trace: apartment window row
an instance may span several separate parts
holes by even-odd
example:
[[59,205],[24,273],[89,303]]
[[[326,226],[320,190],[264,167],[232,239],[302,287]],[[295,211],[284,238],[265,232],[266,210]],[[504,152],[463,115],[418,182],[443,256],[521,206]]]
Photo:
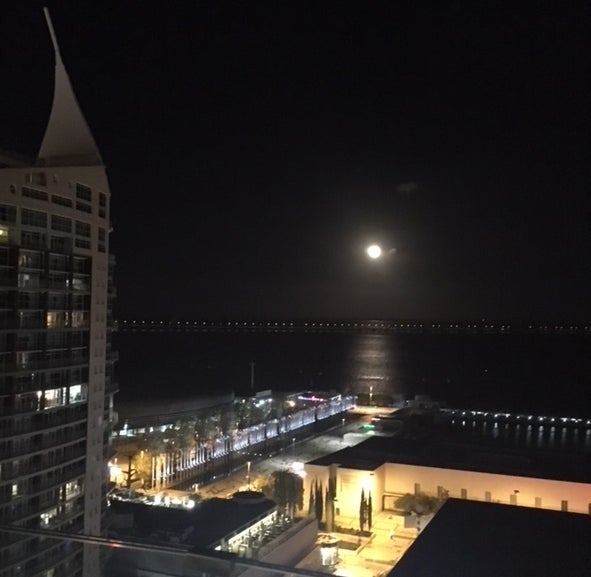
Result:
[[90,284],[87,277],[74,277],[70,279],[67,274],[53,273],[46,275],[36,272],[28,272],[17,274],[17,284],[18,288],[31,289],[37,289],[46,286],[55,289],[70,289],[80,291],[86,291],[90,290]]
[[[44,271],[46,267],[50,270],[49,274],[58,273],[62,273],[66,274],[71,271],[77,274],[90,274],[90,260],[88,257],[74,256],[54,252],[48,253],[43,250],[35,250],[27,248],[19,248],[21,249],[5,250],[0,250],[0,266],[10,267],[11,270],[15,261],[19,268],[29,268]],[[12,274],[10,270],[4,272],[5,280],[8,281]]]
[[[36,460],[35,466],[54,466],[61,458],[60,454],[55,455],[55,449],[60,449],[66,446],[75,446],[83,442],[85,435],[79,426],[66,427],[50,431],[38,431],[32,435],[14,438],[0,443],[0,459],[4,459],[6,469],[4,480],[26,472],[23,461],[27,458],[32,458]],[[53,450],[53,454],[49,454],[49,458],[45,458],[45,454]]]
[[[0,335],[0,354],[8,354],[18,351],[25,352],[42,351],[46,349],[79,349],[88,347],[88,331],[44,331],[42,332],[36,332],[13,334],[9,335],[3,334]],[[75,319],[70,324],[82,325],[82,328],[86,328],[89,312],[85,311],[84,316],[80,315],[81,318],[76,318],[76,315],[71,315]],[[75,326],[71,328],[79,328],[79,326]]]
[[[4,475],[0,480],[28,473],[23,460],[28,457],[34,457],[33,453],[43,456],[44,452],[56,448],[68,446],[75,446],[83,442],[86,437],[86,424],[82,422],[64,422],[64,424],[49,430],[44,429],[38,426],[34,429],[24,430],[24,435],[17,432],[10,439],[11,431],[6,435],[4,439],[0,440],[0,459],[4,461],[3,466]],[[37,411],[33,409],[27,412],[15,413],[15,418],[23,419],[28,416],[29,422],[38,420],[31,417],[45,417],[53,415],[63,415],[65,411],[71,412],[78,409],[87,410],[81,402],[77,401],[65,410],[59,411]],[[54,465],[54,459],[48,463]]]
[[23,410],[32,411],[41,411],[87,401],[87,386],[84,384],[73,385],[42,390],[38,390],[34,392],[20,395],[15,403]]
[[[40,228],[47,228],[48,220],[48,213],[46,212],[26,208],[22,208],[20,221],[23,226],[32,226]],[[72,219],[70,218],[51,214],[51,230],[60,232],[72,233]],[[17,210],[15,206],[0,204],[0,223],[15,224],[17,220]],[[76,221],[76,234],[87,237],[91,237],[91,226],[87,223]],[[90,214],[92,212],[91,207],[82,203],[77,203],[77,208],[82,211]],[[57,204],[62,204],[68,206],[69,199],[64,199]],[[104,210],[100,216],[105,217]],[[33,193],[26,195],[33,197]],[[63,198],[53,196],[52,200],[56,198]],[[6,236],[9,231],[5,230]],[[32,191],[34,189],[27,189]]]
[[53,349],[28,351],[28,350],[14,352],[14,367],[16,371],[27,370],[33,371],[38,369],[79,364],[84,364],[88,362],[88,351],[86,347],[81,347],[73,349]]
[[88,380],[88,367],[74,367],[69,369],[51,370],[43,372],[28,373],[24,375],[11,376],[7,375],[0,376],[0,394],[13,394],[17,395],[27,392],[34,392],[41,389],[50,388],[56,388],[62,386],[73,386],[76,384],[85,387]]
[[87,327],[89,323],[90,317],[89,311],[82,310],[70,311],[65,311],[62,310],[58,311],[48,311],[46,315],[48,329],[61,328],[59,327],[80,328]]
[[23,197],[31,198],[37,200],[46,201],[46,203],[49,199],[48,193],[45,191],[34,189],[29,187],[23,186],[21,190]]
[[[11,492],[13,498],[24,496],[34,493],[39,493],[46,489],[58,486],[72,477],[78,477],[83,466],[79,459],[84,459],[86,442],[83,435],[78,442],[68,446],[38,454],[13,460],[10,466],[3,468],[3,480],[8,481],[24,476],[28,477],[12,483]],[[78,461],[73,463],[67,463],[71,461]]]
[[[59,410],[53,411],[31,412],[14,413],[10,419],[0,419],[0,438],[5,443],[9,443],[20,437],[25,438],[37,438],[39,434],[48,435],[53,434],[54,432],[63,430],[75,425],[83,425],[77,437],[84,437],[85,433],[86,405],[82,402]],[[47,442],[51,445],[51,440]],[[53,429],[46,430],[48,427]]]

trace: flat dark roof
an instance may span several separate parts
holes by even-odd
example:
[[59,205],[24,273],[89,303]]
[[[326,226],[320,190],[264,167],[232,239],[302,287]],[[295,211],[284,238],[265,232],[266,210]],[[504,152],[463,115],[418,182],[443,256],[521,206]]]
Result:
[[542,450],[504,446],[484,441],[479,442],[464,436],[433,435],[428,437],[413,439],[401,437],[373,436],[359,444],[313,460],[310,464],[326,466],[337,464],[345,468],[374,470],[385,462],[461,470],[588,483],[591,483],[591,457],[589,453]]
[[133,530],[121,532],[143,540],[158,542],[166,541],[166,535],[177,535],[181,544],[190,547],[207,547],[252,521],[262,514],[271,512],[275,507],[275,503],[269,499],[262,499],[254,503],[240,503],[233,499],[212,498],[200,502],[191,510],[161,507],[122,501],[113,501],[112,505],[114,513],[135,515]]
[[390,573],[389,577],[573,577],[589,577],[591,573],[591,516],[514,506],[453,499],[449,499]]

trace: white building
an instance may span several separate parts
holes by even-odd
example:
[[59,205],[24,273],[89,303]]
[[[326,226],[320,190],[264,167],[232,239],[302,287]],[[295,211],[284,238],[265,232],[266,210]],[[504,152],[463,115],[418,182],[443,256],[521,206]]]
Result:
[[[109,258],[109,186],[100,153],[77,102],[63,64],[51,23],[46,13],[55,52],[55,78],[54,97],[48,125],[36,160],[29,162],[6,156],[0,157],[0,459],[0,518],[3,523],[31,529],[42,529],[100,535],[106,501],[107,459],[115,384],[112,379],[111,324],[110,308],[112,263]],[[78,545],[1,533],[0,538],[0,577],[99,574],[98,549],[83,551]]]
[[360,444],[320,458],[305,464],[307,492],[315,483],[327,488],[330,477],[336,489],[335,511],[337,524],[346,524],[346,519],[358,518],[362,490],[366,498],[371,493],[373,511],[396,510],[395,501],[401,495],[423,493],[436,497],[445,495],[455,498],[587,514],[591,514],[591,479],[585,468],[577,467],[575,457],[568,468],[561,455],[553,462],[549,455],[546,463],[540,463],[525,452],[521,455],[491,451],[469,443],[464,445],[443,440],[407,442],[388,437],[374,437]]

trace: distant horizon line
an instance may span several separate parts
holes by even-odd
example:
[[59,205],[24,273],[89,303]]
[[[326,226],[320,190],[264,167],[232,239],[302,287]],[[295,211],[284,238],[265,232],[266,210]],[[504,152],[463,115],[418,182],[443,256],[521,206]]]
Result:
[[338,331],[351,332],[367,330],[381,332],[435,332],[512,333],[520,332],[562,334],[591,334],[591,324],[530,321],[498,321],[483,319],[476,321],[429,321],[402,319],[394,320],[377,320],[373,319],[351,320],[262,320],[258,321],[248,320],[207,319],[189,320],[122,319],[116,321],[118,328],[133,330],[181,330],[204,331],[212,330],[279,331]]

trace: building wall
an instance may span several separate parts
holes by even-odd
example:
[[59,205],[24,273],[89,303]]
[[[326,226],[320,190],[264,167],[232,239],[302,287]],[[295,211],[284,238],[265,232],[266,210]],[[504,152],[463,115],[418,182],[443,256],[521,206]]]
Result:
[[[24,524],[33,527],[100,535],[107,476],[106,453],[108,445],[112,389],[106,388],[106,374],[110,372],[109,259],[108,254],[109,216],[109,190],[104,168],[100,166],[29,166],[0,169],[0,369],[0,430],[2,434],[0,457],[0,516],[4,522]],[[80,547],[65,548],[58,544],[46,551],[32,539],[22,539],[11,545],[6,538],[0,544],[0,576],[25,575],[54,566],[65,576],[80,570]],[[86,576],[99,569],[97,547],[88,555]]]
[[[451,497],[511,504],[557,510],[563,509],[563,502],[569,512],[591,513],[591,484],[496,474],[391,463],[386,463],[372,471],[346,468],[338,466],[336,470],[337,486],[337,509],[342,517],[358,517],[362,488],[366,497],[371,490],[373,510],[392,509],[395,499],[402,494],[418,491],[437,496],[441,490],[446,490]],[[328,483],[330,467],[306,464],[305,499],[306,507],[314,482],[321,483],[324,489]]]
[[489,499],[488,493],[492,502],[515,504],[532,507],[539,506],[546,509],[561,510],[563,500],[568,502],[568,511],[588,514],[591,503],[591,484],[580,483],[458,470],[436,468],[390,463],[385,464],[386,471],[384,493],[394,494],[415,493],[415,484],[420,485],[420,491],[437,496],[439,486],[450,492],[448,496],[459,498],[465,497],[472,500],[485,501]]
[[[373,511],[381,511],[385,473],[385,465],[372,471],[346,468],[338,466],[333,469],[336,476],[336,495],[335,510],[340,517],[358,517],[362,490],[367,499],[371,492]],[[329,481],[330,467],[306,464],[305,469],[306,473],[305,484],[304,505],[308,506],[311,491],[315,483],[322,483],[323,496]]]

